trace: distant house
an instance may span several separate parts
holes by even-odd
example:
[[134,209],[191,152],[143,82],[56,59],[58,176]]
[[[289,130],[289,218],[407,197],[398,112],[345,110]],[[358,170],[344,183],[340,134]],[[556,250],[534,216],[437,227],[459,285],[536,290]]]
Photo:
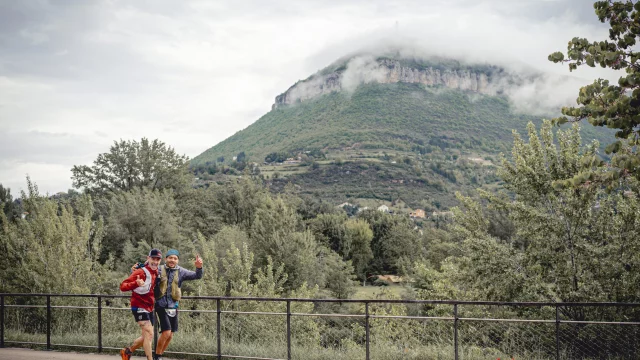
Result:
[[346,203],[343,203],[337,206],[337,207],[341,208],[345,208],[343,207],[347,206],[353,207],[353,205],[348,202],[344,202]]
[[426,216],[426,214],[424,210],[422,209],[417,209],[409,214],[411,218],[419,218],[424,219]]
[[24,219],[30,214],[28,212],[24,212],[21,214],[21,218]]
[[388,214],[389,210],[389,207],[385,205],[382,205],[378,207],[377,210],[383,212],[387,212]]
[[236,161],[237,160],[237,156],[233,156],[232,161]]
[[287,164],[300,164],[301,162],[301,157],[296,157],[298,158],[288,158],[282,163]]

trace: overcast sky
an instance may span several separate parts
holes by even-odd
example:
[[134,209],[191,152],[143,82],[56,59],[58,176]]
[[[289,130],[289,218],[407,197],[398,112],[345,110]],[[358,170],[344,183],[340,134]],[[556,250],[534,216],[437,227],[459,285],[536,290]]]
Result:
[[[193,157],[249,125],[270,109],[276,95],[342,56],[362,48],[396,43],[434,54],[460,56],[473,60],[534,69],[557,74],[568,74],[567,66],[549,63],[546,59],[550,52],[566,49],[567,42],[576,35],[598,41],[607,37],[607,27],[597,21],[590,0],[417,0],[413,1],[363,0],[268,0],[121,0],[0,0],[0,183],[11,188],[15,197],[24,186],[27,173],[45,194],[65,191],[71,187],[70,170],[74,164],[89,164],[117,139],[158,138],[189,157]],[[585,78],[585,84],[600,76],[616,79],[615,74],[581,68],[575,75]],[[562,89],[566,99],[574,99],[578,88]]]

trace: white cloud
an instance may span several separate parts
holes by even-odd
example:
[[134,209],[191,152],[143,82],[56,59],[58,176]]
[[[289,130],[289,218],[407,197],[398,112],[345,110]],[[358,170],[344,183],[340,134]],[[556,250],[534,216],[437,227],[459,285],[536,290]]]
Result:
[[346,70],[342,75],[342,83],[345,89],[352,92],[358,85],[374,82],[382,82],[385,78],[387,71],[381,68],[380,66],[373,56],[358,56],[348,61]]
[[[475,62],[488,61],[516,68],[528,68],[567,75],[566,67],[548,63],[546,57],[551,52],[564,49],[568,40],[577,35],[605,39],[608,33],[591,13],[591,5],[581,0],[560,0],[555,2],[492,0],[488,1],[456,0],[408,1],[358,0],[351,1],[313,0],[294,2],[279,0],[267,2],[251,0],[225,1],[166,1],[50,2],[26,1],[0,3],[0,139],[15,134],[63,134],[77,140],[72,148],[59,141],[59,137],[35,136],[46,151],[46,159],[16,155],[1,154],[0,183],[23,183],[24,174],[30,172],[43,190],[54,192],[71,187],[69,161],[89,163],[116,139],[158,138],[192,157],[247,126],[270,109],[276,95],[339,58],[362,49],[400,43],[424,53],[463,57]],[[577,93],[570,85],[541,82],[512,95],[527,100],[530,94],[544,91],[551,100],[563,99],[565,93]],[[577,75],[590,79],[602,75],[612,78],[611,72],[580,69]],[[354,71],[352,81],[365,81],[364,72]],[[351,70],[368,66],[366,62]]]
[[20,197],[20,191],[27,191],[26,177],[29,176],[32,182],[38,185],[40,194],[54,194],[61,191],[67,191],[70,187],[71,182],[70,177],[71,177],[70,168],[66,166],[58,164],[46,164],[29,162],[27,163],[0,161],[0,179],[2,179],[2,185],[11,189],[11,193],[14,198]]

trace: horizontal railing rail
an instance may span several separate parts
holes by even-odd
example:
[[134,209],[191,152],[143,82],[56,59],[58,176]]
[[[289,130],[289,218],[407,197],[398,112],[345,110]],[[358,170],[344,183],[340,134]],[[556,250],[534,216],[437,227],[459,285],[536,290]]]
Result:
[[[592,302],[559,303],[555,302],[507,302],[485,301],[370,299],[363,300],[353,299],[267,298],[251,297],[198,296],[183,296],[183,300],[215,303],[215,308],[195,309],[180,309],[179,313],[194,314],[216,314],[216,336],[217,350],[215,354],[192,352],[165,352],[169,354],[233,359],[284,360],[276,358],[223,354],[221,321],[224,316],[239,315],[286,317],[286,360],[292,359],[292,318],[314,317],[321,318],[351,318],[364,320],[364,333],[363,342],[366,360],[370,360],[371,321],[377,319],[382,320],[395,319],[399,320],[442,321],[452,324],[452,349],[451,358],[460,359],[460,330],[463,324],[475,323],[548,324],[555,325],[555,359],[561,359],[561,334],[560,327],[564,325],[603,325],[633,327],[635,332],[640,332],[640,318],[633,318],[628,321],[569,319],[561,318],[561,309],[580,308],[591,308],[640,309],[640,303]],[[116,350],[120,348],[103,346],[103,311],[108,310],[131,310],[127,307],[105,306],[104,302],[109,299],[129,299],[130,295],[88,294],[66,294],[44,293],[39,294],[19,293],[0,293],[0,347],[10,344],[41,346],[51,349],[55,347],[97,349],[99,353],[105,350]],[[52,311],[58,309],[80,309],[97,311],[96,331],[97,346],[74,344],[53,343],[51,339],[52,331]],[[46,309],[46,342],[6,340],[6,318],[6,310],[11,308]],[[459,316],[461,306],[487,306],[501,308],[551,308],[550,313],[555,313],[555,317],[538,319],[520,318],[476,317]],[[440,305],[451,306],[451,316],[444,316],[371,314],[371,306],[380,304],[397,305],[417,305],[436,306]],[[291,310],[292,303],[304,303],[357,304],[364,305],[363,313],[350,314],[318,312],[296,312]],[[281,303],[286,307],[286,311],[255,311],[223,310],[221,302],[242,303],[259,303],[270,302]],[[96,305],[52,305],[53,298],[75,298],[96,299]],[[22,298],[44,298],[47,304],[25,304],[7,303],[7,299],[19,299]],[[640,355],[635,347],[627,351],[629,358]],[[623,354],[621,358],[628,358]]]

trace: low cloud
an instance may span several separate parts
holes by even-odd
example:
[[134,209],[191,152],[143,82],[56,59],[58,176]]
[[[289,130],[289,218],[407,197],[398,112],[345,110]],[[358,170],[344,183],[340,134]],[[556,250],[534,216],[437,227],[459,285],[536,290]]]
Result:
[[385,80],[388,70],[380,66],[380,65],[373,56],[369,55],[370,56],[358,56],[352,59],[347,63],[346,68],[341,78],[344,89],[351,92],[354,91],[357,86],[374,82],[381,82]]
[[523,113],[542,116],[559,115],[562,107],[567,106],[575,105],[578,93],[577,89],[586,84],[584,80],[579,78],[556,76],[545,74],[525,82],[517,86],[507,87],[505,93],[514,106],[516,111]]

